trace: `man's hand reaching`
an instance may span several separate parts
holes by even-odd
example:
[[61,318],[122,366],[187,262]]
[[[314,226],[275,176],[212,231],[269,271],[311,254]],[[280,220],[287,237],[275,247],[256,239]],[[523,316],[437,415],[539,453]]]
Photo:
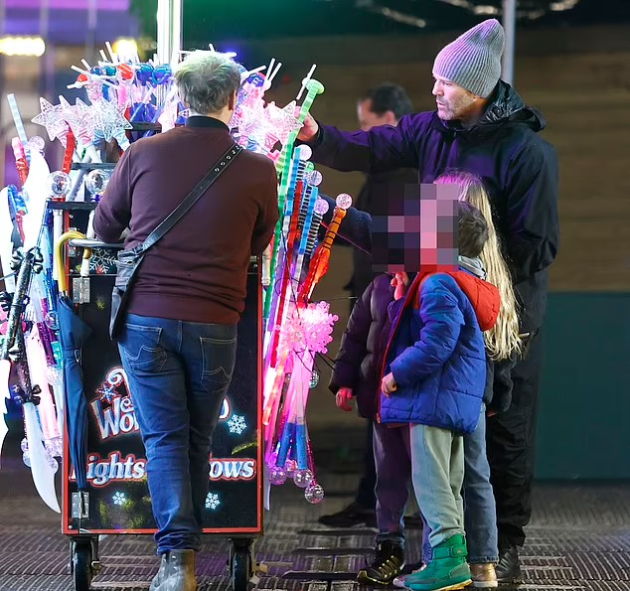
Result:
[[[319,127],[317,123],[313,117],[309,114],[304,122],[303,126],[300,130],[298,134],[298,139],[305,142],[309,142],[315,139],[319,131]],[[299,108],[296,108],[296,117],[299,112]]]

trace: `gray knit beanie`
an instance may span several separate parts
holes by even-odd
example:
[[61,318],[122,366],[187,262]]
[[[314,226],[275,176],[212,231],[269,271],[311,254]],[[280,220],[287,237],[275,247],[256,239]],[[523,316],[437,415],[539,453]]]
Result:
[[504,50],[505,40],[503,26],[495,19],[489,19],[467,31],[440,51],[435,60],[433,68],[433,74],[448,80],[483,98],[487,98],[493,91],[500,78],[501,72],[501,58]]

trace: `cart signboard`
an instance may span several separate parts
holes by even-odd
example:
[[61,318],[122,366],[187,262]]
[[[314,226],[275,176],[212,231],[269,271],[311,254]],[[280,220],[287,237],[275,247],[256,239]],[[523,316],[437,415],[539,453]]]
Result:
[[[147,460],[126,379],[117,347],[108,337],[110,299],[114,278],[98,259],[95,268],[103,274],[90,275],[90,303],[79,305],[79,313],[94,332],[82,351],[85,396],[88,404],[88,421],[87,472],[88,488],[87,503],[78,503],[76,479],[66,450],[64,458],[63,530],[67,534],[148,534],[156,531],[147,481]],[[256,535],[262,533],[262,496],[263,476],[261,440],[261,348],[260,344],[261,290],[257,264],[253,263],[248,276],[248,292],[245,310],[238,328],[238,343],[236,367],[214,436],[210,459],[210,487],[205,501],[204,532],[227,535]]]

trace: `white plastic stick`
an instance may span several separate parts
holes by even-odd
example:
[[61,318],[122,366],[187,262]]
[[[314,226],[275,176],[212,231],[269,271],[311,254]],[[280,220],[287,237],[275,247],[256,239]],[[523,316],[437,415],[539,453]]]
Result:
[[302,82],[302,86],[298,95],[296,99],[296,102],[300,100],[302,94],[306,88],[306,86],[308,82],[311,78],[316,68],[316,63],[312,65],[311,69],[306,77]]
[[[94,79],[100,81],[104,84],[109,85],[107,86],[117,87],[117,85],[112,83],[105,79],[105,77],[93,74],[89,71],[83,70],[74,65],[70,67],[75,71],[84,74],[90,78],[90,79]],[[76,84],[81,84],[77,82]]]
[[268,78],[270,77],[274,70],[275,60],[275,58],[271,58],[271,60],[267,69]]
[[117,64],[118,62],[117,55],[115,54],[109,41],[107,41],[106,44],[107,49],[109,53],[113,64]]
[[267,80],[269,87],[272,85],[273,81],[281,68],[283,63],[279,62],[276,67]]

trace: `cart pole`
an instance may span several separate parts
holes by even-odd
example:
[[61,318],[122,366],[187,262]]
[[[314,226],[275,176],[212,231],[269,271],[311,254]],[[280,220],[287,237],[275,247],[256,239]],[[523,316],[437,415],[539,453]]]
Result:
[[157,55],[159,64],[168,64],[175,65],[179,60],[179,54],[182,48],[182,0],[158,0],[157,23]]
[[[172,68],[179,62],[180,53],[182,48],[182,0],[158,0],[157,25],[157,60],[158,64],[170,64]],[[158,103],[163,105],[166,100],[167,90],[164,85],[158,85],[156,94]]]
[[503,25],[505,32],[506,43],[503,57],[502,70],[502,79],[511,85],[514,85],[514,64],[515,44],[516,22],[516,14],[517,0],[503,0]]

